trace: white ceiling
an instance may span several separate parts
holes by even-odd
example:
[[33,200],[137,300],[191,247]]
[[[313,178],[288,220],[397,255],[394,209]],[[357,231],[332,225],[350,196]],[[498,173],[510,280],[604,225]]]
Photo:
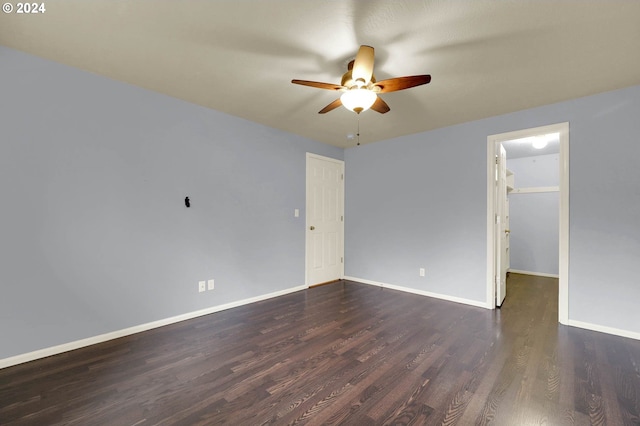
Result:
[[377,141],[620,88],[640,84],[640,1],[632,0],[518,0],[420,1],[324,0],[46,0],[46,12],[36,15],[0,14],[0,44],[132,84],[333,145],[347,147],[356,144],[346,136],[357,129],[357,116],[342,107],[322,116],[316,112],[338,97],[335,92],[290,84],[292,78],[338,83],[361,43],[376,47],[375,75],[378,80],[405,75],[432,74],[431,84],[381,96],[392,109],[385,116],[369,110],[360,115],[361,144]]

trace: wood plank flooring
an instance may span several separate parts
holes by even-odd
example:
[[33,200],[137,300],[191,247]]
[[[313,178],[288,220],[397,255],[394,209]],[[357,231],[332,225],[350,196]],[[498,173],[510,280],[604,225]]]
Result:
[[0,370],[0,425],[261,425],[265,424],[426,425],[640,425],[640,341],[557,325],[557,280],[513,274],[508,279],[508,296],[501,310],[492,311],[344,281],[225,311],[36,361]]

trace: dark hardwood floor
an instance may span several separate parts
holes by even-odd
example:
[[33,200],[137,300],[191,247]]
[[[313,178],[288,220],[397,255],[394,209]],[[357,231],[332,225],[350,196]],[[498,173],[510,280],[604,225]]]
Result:
[[0,424],[48,425],[190,425],[335,424],[358,425],[406,424],[463,425],[487,424],[508,425],[640,425],[640,341],[557,325],[557,280],[512,274],[508,282],[508,296],[501,310],[491,311],[351,282],[340,282],[225,311],[36,361],[0,370]]

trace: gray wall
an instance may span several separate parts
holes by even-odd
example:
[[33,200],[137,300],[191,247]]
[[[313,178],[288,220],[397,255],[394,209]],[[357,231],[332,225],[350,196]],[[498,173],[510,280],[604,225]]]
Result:
[[[0,359],[214,306],[304,285],[305,151],[342,159],[342,150],[161,95],[0,47],[0,198]],[[197,280],[216,278],[216,290],[199,294]],[[186,209],[183,200],[188,194],[193,207]],[[295,207],[301,210],[300,218],[293,217]]]
[[[473,127],[467,124],[362,146],[345,151],[346,168],[345,189],[345,275],[477,301],[484,301],[486,265],[486,142],[464,143],[474,139]],[[426,268],[426,277],[419,277],[419,268]]]
[[[637,163],[640,156],[640,86],[624,89],[490,118],[346,150],[346,220],[345,275],[486,302],[486,160],[487,136],[512,131],[567,121],[570,125],[570,246],[569,319],[640,333],[640,312],[637,308],[640,292],[640,170]],[[427,267],[427,277],[419,278],[417,269],[422,266]],[[424,116],[415,119],[429,119],[427,110]]]
[[[510,208],[510,269],[538,273],[551,274],[555,275],[559,274],[559,192],[523,193],[512,192],[508,195]],[[559,185],[559,154],[554,154],[512,159],[507,159],[507,166],[514,174],[516,188],[546,187]]]

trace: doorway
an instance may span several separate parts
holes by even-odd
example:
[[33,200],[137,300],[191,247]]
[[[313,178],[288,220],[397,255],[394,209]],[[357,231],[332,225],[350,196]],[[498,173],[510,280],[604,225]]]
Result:
[[500,176],[499,163],[497,159],[500,155],[502,144],[508,141],[517,139],[532,138],[542,135],[557,133],[559,140],[559,240],[558,268],[559,286],[558,306],[559,310],[559,322],[566,325],[568,321],[569,224],[569,122],[550,125],[493,135],[487,137],[487,297],[487,308],[493,309],[501,304],[496,300],[504,295],[500,293],[507,290],[500,287],[504,283],[501,276],[503,272],[501,260],[504,249],[504,242],[500,238],[505,231],[504,220],[504,213],[499,208],[498,191],[496,187]]
[[305,275],[307,287],[334,281],[343,277],[344,271],[344,161],[307,153],[306,162],[306,269]]

